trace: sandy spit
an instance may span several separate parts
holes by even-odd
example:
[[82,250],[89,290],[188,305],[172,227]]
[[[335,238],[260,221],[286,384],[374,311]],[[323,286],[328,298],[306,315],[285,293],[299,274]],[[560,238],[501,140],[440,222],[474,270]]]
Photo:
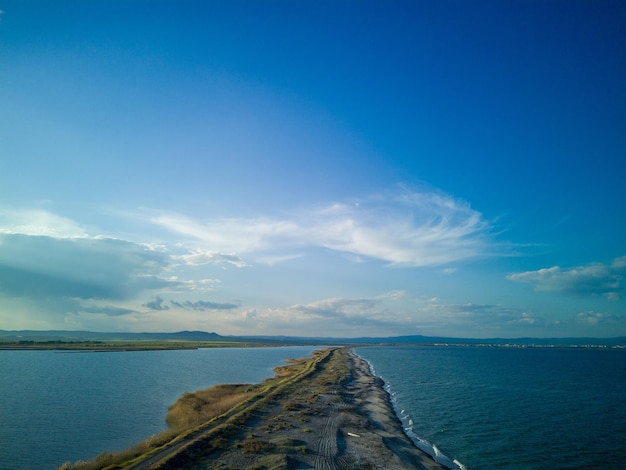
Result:
[[216,432],[207,428],[184,444],[130,467],[134,469],[317,469],[445,469],[427,454],[416,447],[403,430],[401,422],[394,412],[388,393],[383,389],[383,381],[371,374],[367,363],[349,348],[336,348],[316,366],[315,370],[297,382],[268,393],[264,399],[250,406],[247,412],[220,424],[224,432]]

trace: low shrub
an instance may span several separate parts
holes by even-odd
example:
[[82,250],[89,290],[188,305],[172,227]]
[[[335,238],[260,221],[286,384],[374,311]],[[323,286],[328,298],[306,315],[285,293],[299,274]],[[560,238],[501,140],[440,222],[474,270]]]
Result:
[[266,452],[270,450],[274,447],[270,442],[260,439],[248,439],[243,442],[243,452],[250,454],[256,454]]
[[302,406],[299,402],[291,400],[283,404],[283,410],[288,411],[295,411],[301,408]]
[[263,456],[257,459],[255,463],[248,467],[248,470],[286,470],[290,468],[289,459],[286,455],[278,454],[272,454]]

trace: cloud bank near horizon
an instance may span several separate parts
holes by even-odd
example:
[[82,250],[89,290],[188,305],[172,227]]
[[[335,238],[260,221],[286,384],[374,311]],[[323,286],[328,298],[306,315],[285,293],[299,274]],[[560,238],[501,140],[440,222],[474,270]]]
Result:
[[[115,319],[116,329],[134,329],[147,321],[173,329],[181,322],[198,329],[224,330],[229,334],[245,334],[250,331],[297,335],[299,330],[319,336],[329,322],[333,324],[333,335],[350,337],[357,329],[362,335],[393,336],[403,332],[437,334],[456,329],[459,336],[472,330],[496,335],[501,331],[547,331],[560,325],[555,320],[527,309],[494,304],[454,303],[427,296],[419,298],[404,290],[393,290],[375,297],[320,296],[314,301],[277,306],[237,300],[220,295],[223,280],[210,274],[216,270],[231,270],[231,281],[259,264],[276,273],[291,260],[313,255],[307,249],[324,249],[336,254],[335,262],[349,264],[377,260],[385,267],[424,270],[435,268],[449,276],[458,272],[451,264],[504,253],[496,243],[492,225],[466,203],[436,192],[406,192],[389,196],[378,196],[306,209],[281,217],[226,218],[203,221],[186,216],[140,211],[135,216],[151,239],[132,241],[101,235],[105,230],[89,228],[76,221],[44,210],[0,212],[0,291],[5,305],[11,305],[10,299],[26,299],[32,313],[39,309],[42,325],[61,317],[70,327],[105,329]],[[566,268],[555,267],[507,275],[509,281],[533,284],[538,291],[598,296],[618,301],[624,289],[622,279],[626,266],[626,257],[618,257],[610,263]],[[593,328],[622,322],[624,318],[613,313],[578,309],[567,322]]]
[[259,217],[218,219],[202,222],[186,216],[169,214],[151,215],[146,221],[145,214],[134,214],[135,219],[144,220],[143,232],[152,232],[150,227],[156,225],[166,232],[158,243],[140,239],[133,241],[102,234],[107,230],[84,227],[81,223],[45,210],[0,210],[0,276],[4,281],[0,288],[8,295],[19,295],[23,292],[64,297],[125,299],[137,292],[162,289],[210,290],[220,279],[183,279],[171,274],[175,269],[194,268],[210,265],[250,267],[249,259],[272,265],[302,257],[307,248],[326,249],[336,253],[353,255],[352,260],[379,260],[390,266],[414,268],[442,265],[490,255],[494,252],[489,223],[467,203],[439,193],[405,191],[400,194],[370,197],[348,203],[334,203],[312,209],[304,209],[283,218]]
[[[237,217],[204,221],[186,216],[143,211],[116,213],[122,217],[115,224],[131,219],[134,232],[116,231],[108,227],[97,227],[42,209],[0,209],[0,292],[7,306],[12,298],[28,303],[31,312],[41,311],[41,318],[69,318],[75,324],[99,319],[103,324],[111,317],[137,324],[144,318],[168,315],[168,323],[180,312],[205,314],[207,319],[215,312],[231,315],[240,310],[241,302],[230,297],[207,300],[206,294],[223,288],[222,279],[213,275],[216,269],[241,268],[246,270],[258,263],[276,271],[291,260],[316,255],[306,250],[322,249],[337,255],[332,262],[343,264],[376,260],[387,266],[406,268],[426,268],[488,255],[492,250],[489,223],[467,203],[433,191],[414,192],[403,191],[301,209],[281,217],[260,216],[247,218]],[[337,301],[327,300],[275,310],[267,304],[263,306],[274,327],[279,328],[277,318],[288,322],[303,315],[320,321],[326,313],[347,325],[397,327],[390,309],[373,314],[373,303],[381,303],[380,299]],[[232,278],[228,289],[236,293]],[[257,308],[247,304],[247,310]]]
[[538,291],[571,294],[582,296],[604,296],[611,301],[619,300],[625,289],[623,282],[623,277],[626,272],[626,255],[614,259],[610,264],[597,263],[589,265],[564,268],[557,266],[537,270],[511,274],[506,277],[510,281],[534,284],[534,289]]
[[26,296],[32,298],[64,298],[125,300],[134,297],[137,291],[160,289],[177,285],[177,283],[164,278],[160,275],[170,262],[165,254],[135,243],[116,239],[104,238],[56,238],[51,236],[12,234],[0,234],[0,290],[6,295],[17,297]]

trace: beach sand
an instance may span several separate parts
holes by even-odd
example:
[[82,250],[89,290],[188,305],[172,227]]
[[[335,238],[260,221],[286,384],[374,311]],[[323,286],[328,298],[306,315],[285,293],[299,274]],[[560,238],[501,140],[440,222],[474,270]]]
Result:
[[136,469],[158,468],[163,469],[342,469],[445,469],[428,455],[418,449],[406,435],[380,379],[371,375],[368,364],[348,348],[333,349],[305,378],[272,391],[244,411],[216,423],[213,430],[207,427],[176,446],[164,449],[150,458],[130,467]]

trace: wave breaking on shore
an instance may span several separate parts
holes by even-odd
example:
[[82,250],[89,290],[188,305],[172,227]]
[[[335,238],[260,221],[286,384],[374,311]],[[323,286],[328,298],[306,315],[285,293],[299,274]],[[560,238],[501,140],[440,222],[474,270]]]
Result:
[[396,415],[401,422],[404,432],[411,440],[416,447],[427,454],[438,463],[452,470],[467,470],[467,467],[457,459],[452,459],[440,451],[437,446],[414,432],[414,421],[407,411],[398,403],[397,396],[389,382],[377,372],[373,364],[368,360],[360,356],[355,350],[355,352],[367,365],[371,375],[380,379],[383,383],[383,390],[387,393],[389,400]]

